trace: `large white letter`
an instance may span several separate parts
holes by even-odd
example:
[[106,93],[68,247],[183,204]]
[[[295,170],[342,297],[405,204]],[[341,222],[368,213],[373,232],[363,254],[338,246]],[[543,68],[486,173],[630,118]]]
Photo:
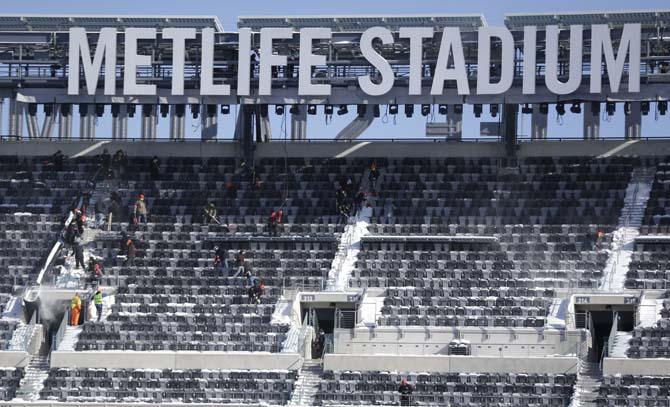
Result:
[[68,91],[69,95],[79,95],[79,81],[80,55],[83,62],[83,67],[88,95],[95,95],[102,64],[103,56],[105,61],[104,84],[104,95],[114,95],[116,86],[115,79],[117,33],[115,28],[101,28],[99,35],[95,54],[92,63],[88,41],[85,29],[78,27],[74,27],[69,29],[69,60]]
[[422,64],[423,60],[423,38],[432,38],[434,32],[433,28],[425,27],[401,27],[399,31],[399,36],[402,38],[409,38],[410,51],[409,70],[409,95],[421,95],[423,72],[422,73],[423,68]]
[[604,54],[611,92],[618,92],[623,73],[627,53],[629,54],[628,87],[628,92],[639,92],[640,88],[641,30],[641,24],[624,24],[616,59],[613,53],[613,48],[608,25],[592,25],[591,56],[591,72],[590,93],[601,93],[602,89],[602,55]]
[[250,79],[251,75],[250,71],[251,67],[251,28],[240,28],[238,35],[238,69],[237,94],[239,96],[248,96],[250,93]]
[[570,40],[569,47],[570,51],[569,62],[569,75],[568,80],[564,83],[559,81],[557,72],[558,58],[559,28],[555,25],[546,26],[545,60],[546,62],[545,82],[549,91],[555,94],[562,95],[569,94],[577,90],[581,84],[582,74],[582,49],[583,37],[582,39],[583,27],[580,25],[572,25],[570,28]]
[[273,41],[276,39],[292,39],[293,33],[291,28],[262,28],[260,32],[261,37],[260,56],[260,74],[259,95],[271,95],[272,79],[272,66],[285,66],[287,63],[287,57],[283,55],[277,55],[273,54]]
[[330,28],[304,28],[300,30],[299,70],[299,95],[330,95],[331,91],[331,85],[327,84],[313,84],[311,80],[312,74],[312,68],[317,65],[326,65],[326,55],[315,55],[312,53],[313,39],[329,39],[333,36]]
[[156,95],[156,86],[152,84],[150,85],[137,83],[137,67],[151,65],[151,56],[147,55],[137,55],[137,39],[155,39],[156,35],[156,28],[127,28],[125,31],[125,45],[124,88],[124,94],[129,95]]
[[523,70],[522,91],[523,94],[534,94],[536,90],[536,66],[537,26],[524,26]]
[[[186,39],[192,39],[196,37],[196,30],[193,28],[166,28],[162,30],[162,39],[172,39],[173,52],[172,65],[172,78],[171,95],[184,95],[184,76],[185,54],[185,43]],[[207,50],[203,47],[203,53]]]
[[388,29],[381,27],[373,27],[366,30],[361,36],[360,43],[361,53],[368,62],[378,70],[381,76],[381,82],[377,84],[373,82],[369,75],[358,76],[359,87],[367,94],[373,96],[379,96],[388,93],[392,88],[394,84],[394,73],[388,61],[378,54],[372,45],[372,41],[376,38],[380,38],[383,44],[389,44],[394,42],[393,36]]
[[[435,70],[434,78],[431,90],[431,95],[441,95],[444,88],[444,82],[447,80],[455,80],[457,85],[457,90],[459,95],[469,95],[469,86],[460,32],[460,28],[456,27],[444,27],[443,34]],[[448,64],[450,53],[453,53],[453,68],[449,69]]]
[[[501,94],[507,91],[511,86],[513,82],[514,68],[514,43],[513,38],[509,30],[503,27],[480,27],[478,33],[478,61],[477,94]],[[490,82],[491,42],[491,37],[498,37],[501,41],[501,62],[499,67],[500,73],[500,78],[499,82],[494,84]]]
[[226,84],[214,84],[214,28],[204,28],[201,33],[202,37],[201,79],[200,88],[201,95],[230,95],[230,86]]

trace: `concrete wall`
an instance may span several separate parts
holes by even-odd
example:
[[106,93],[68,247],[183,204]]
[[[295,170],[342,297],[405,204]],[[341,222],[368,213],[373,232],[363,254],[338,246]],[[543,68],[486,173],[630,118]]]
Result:
[[[279,141],[256,145],[256,157],[322,157],[327,158],[340,156],[355,157],[389,157],[393,158],[416,157],[432,157],[436,158],[457,157],[505,157],[504,144],[497,142],[435,142],[418,139],[414,141],[370,141],[336,142],[329,141],[317,142],[288,142],[285,146]],[[70,156],[86,151],[85,155],[93,156],[99,154],[105,147],[112,153],[118,149],[124,149],[129,156],[222,157],[232,157],[240,154],[239,146],[231,140],[212,142],[189,141],[175,142],[166,140],[149,142],[139,141],[113,141],[77,140],[57,141],[33,140],[0,142],[0,155],[50,155],[59,150]],[[622,155],[661,156],[670,155],[670,140],[570,140],[568,141],[542,141],[524,142],[519,145],[518,153],[519,157],[536,156],[598,156],[604,154]]]
[[156,351],[148,352],[126,351],[77,352],[69,351],[53,351],[51,357],[51,367],[90,368],[160,369],[229,369],[252,370],[285,370],[298,369],[302,364],[302,358],[297,354],[283,353],[275,354],[256,352],[168,352]]
[[640,376],[644,375],[653,376],[670,376],[670,359],[639,359],[617,358],[605,358],[603,364],[603,375],[615,375],[619,374],[624,375],[636,375]]
[[28,352],[20,351],[0,351],[0,367],[23,367],[27,366],[31,356]]
[[230,142],[201,142],[197,141],[187,142],[176,142],[164,141],[160,142],[126,141],[65,140],[49,141],[30,140],[32,141],[6,141],[0,142],[0,155],[39,156],[48,156],[59,150],[68,157],[77,154],[85,156],[96,156],[106,149],[112,154],[118,149],[122,149],[130,156],[152,156],[201,157],[234,157],[237,153],[237,144]]
[[381,371],[455,373],[576,373],[578,369],[578,359],[574,357],[534,358],[508,358],[486,357],[456,356],[386,356],[327,354],[324,359],[324,370],[342,371],[346,370],[365,371]]
[[340,329],[335,331],[335,352],[342,354],[375,354],[398,355],[447,355],[448,344],[455,339],[470,341],[472,356],[518,356],[522,357],[535,356],[577,354],[577,346],[585,339],[584,331],[570,331],[533,329],[481,328],[463,328],[455,329],[436,327],[392,327],[386,326],[373,328]]

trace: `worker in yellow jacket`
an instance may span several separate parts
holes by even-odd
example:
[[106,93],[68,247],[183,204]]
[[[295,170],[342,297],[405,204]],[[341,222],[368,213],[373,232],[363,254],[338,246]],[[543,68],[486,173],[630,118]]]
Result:
[[79,293],[76,293],[74,297],[72,298],[70,306],[70,325],[75,326],[79,324],[80,315],[82,303],[80,298]]

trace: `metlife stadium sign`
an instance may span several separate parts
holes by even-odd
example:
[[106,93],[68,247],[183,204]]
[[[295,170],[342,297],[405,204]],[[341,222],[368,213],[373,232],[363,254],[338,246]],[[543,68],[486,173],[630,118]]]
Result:
[[[609,25],[590,25],[590,60],[585,60],[583,47],[585,27],[581,25],[570,26],[569,78],[559,81],[558,69],[559,53],[558,39],[560,30],[558,26],[546,26],[546,46],[544,54],[544,81],[548,91],[557,95],[569,95],[581,87],[583,74],[590,77],[589,92],[595,94],[602,93],[604,72],[611,92],[618,92],[623,78],[627,75],[627,92],[636,93],[640,91],[641,24],[627,24],[617,32],[618,38],[613,38]],[[151,56],[138,54],[138,40],[155,40],[159,34],[155,28],[126,28],[123,54],[123,90],[116,90],[117,28],[104,28],[99,32],[95,53],[91,55],[87,31],[82,28],[70,28],[69,33],[69,72],[83,72],[83,86],[79,75],[70,75],[68,79],[68,95],[96,95],[101,70],[104,66],[103,87],[104,95],[134,96],[157,94],[156,84],[137,83],[137,67],[151,65]],[[478,29],[477,67],[487,67],[479,70],[474,88],[469,85],[460,29],[456,27],[444,28],[429,95],[443,95],[446,81],[454,81],[459,95],[496,95],[505,93],[513,85],[515,49],[512,33],[505,27],[486,27]],[[259,95],[272,95],[272,67],[287,65],[287,56],[272,53],[274,40],[290,39],[299,34],[300,41],[298,61],[298,94],[302,96],[330,96],[332,85],[312,83],[312,67],[326,64],[326,56],[313,54],[313,40],[329,40],[332,36],[331,28],[304,28],[294,32],[293,28],[264,28],[260,30],[259,69],[258,89],[252,90]],[[374,80],[368,75],[358,76],[358,85],[365,94],[372,96],[385,95],[395,87],[395,77],[391,64],[376,51],[373,41],[391,45],[395,40],[394,33],[385,27],[373,27],[364,31],[360,38],[360,53],[379,74]],[[422,62],[423,40],[433,38],[435,30],[428,27],[403,27],[397,33],[398,38],[409,42],[409,95],[422,95]],[[197,40],[196,28],[165,28],[160,33],[160,39],[171,41],[173,50],[171,95],[183,95],[186,42]],[[204,96],[223,96],[231,94],[231,84],[214,82],[214,29],[206,28],[201,31],[200,94]],[[523,32],[523,64],[522,93],[531,96],[536,93],[537,26],[525,26]],[[248,97],[252,92],[250,75],[252,31],[243,27],[239,32],[239,53],[234,63],[238,65],[235,95]],[[499,42],[501,55],[499,78],[493,83],[490,71],[492,41]],[[590,72],[585,72],[583,66],[598,67]],[[619,42],[618,49],[614,49],[613,42]]]

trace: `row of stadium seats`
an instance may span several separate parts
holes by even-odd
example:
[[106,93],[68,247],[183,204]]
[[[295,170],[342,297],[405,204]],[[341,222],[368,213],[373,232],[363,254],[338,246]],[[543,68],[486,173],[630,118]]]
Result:
[[454,373],[448,374],[426,373],[410,373],[404,374],[384,372],[328,372],[323,374],[316,397],[317,405],[343,404],[352,405],[397,405],[401,397],[397,390],[402,378],[407,379],[412,386],[411,405],[464,405],[476,407],[480,406],[539,405],[561,406],[568,407],[577,377],[573,374],[481,374]]
[[215,370],[148,370],[51,368],[40,395],[40,399],[72,403],[113,402],[156,403],[212,403],[219,404],[246,403],[285,404],[290,398],[298,373],[294,371],[237,371]]

